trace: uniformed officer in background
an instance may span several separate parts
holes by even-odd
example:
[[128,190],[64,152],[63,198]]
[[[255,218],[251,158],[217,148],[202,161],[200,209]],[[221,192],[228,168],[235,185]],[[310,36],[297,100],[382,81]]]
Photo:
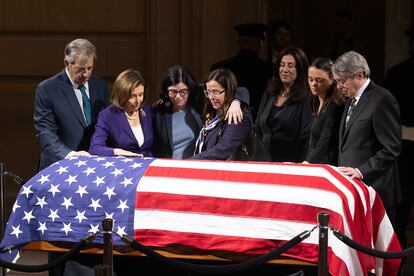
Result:
[[239,87],[246,87],[250,93],[250,107],[254,118],[259,107],[261,98],[266,88],[268,80],[272,77],[272,67],[271,63],[260,58],[259,55],[264,43],[268,26],[260,23],[246,23],[234,26],[234,30],[238,32],[238,40],[239,52],[233,57],[216,63],[211,66],[210,71],[220,68],[225,68],[231,70],[236,76]]

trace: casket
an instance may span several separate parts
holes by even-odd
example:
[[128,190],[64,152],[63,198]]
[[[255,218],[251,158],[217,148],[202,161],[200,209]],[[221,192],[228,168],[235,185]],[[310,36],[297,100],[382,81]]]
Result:
[[[129,235],[142,244],[156,249],[170,257],[244,259],[267,253],[304,231],[313,229],[317,224],[317,213],[329,212],[331,228],[339,230],[360,244],[383,251],[399,251],[400,247],[380,199],[375,191],[360,181],[350,179],[339,173],[336,167],[326,165],[215,161],[198,161],[144,158],[138,159],[119,157],[95,157],[70,158],[59,161],[38,173],[21,188],[8,221],[3,240],[0,246],[3,250],[2,258],[6,258],[22,246],[32,249],[60,250],[59,243],[76,243],[89,233],[99,231],[103,218],[113,218],[115,233]],[[400,260],[380,260],[355,251],[340,241],[329,230],[328,255],[329,272],[333,275],[364,275],[372,271],[379,275],[395,275]],[[318,260],[318,231],[313,231],[307,239],[283,254],[285,258],[316,264]],[[113,237],[114,246],[121,247],[126,245],[117,236]],[[102,237],[98,236],[96,243],[102,243]]]

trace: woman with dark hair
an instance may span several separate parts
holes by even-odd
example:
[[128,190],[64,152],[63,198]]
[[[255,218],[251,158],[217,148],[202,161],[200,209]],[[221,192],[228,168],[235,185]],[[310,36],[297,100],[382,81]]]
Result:
[[[155,157],[166,158],[182,159],[191,157],[194,152],[195,143],[202,126],[201,109],[202,99],[199,98],[202,96],[202,90],[189,70],[181,65],[177,65],[170,68],[165,74],[161,84],[163,94],[162,99],[153,109],[153,113],[154,121],[153,125],[154,131],[154,141],[152,151]],[[232,121],[237,124],[241,119],[242,113],[240,107],[240,101],[247,102],[248,92],[242,92],[238,94],[240,100],[233,100],[233,106],[232,110],[229,114],[228,122]]]
[[241,145],[247,143],[252,136],[253,128],[253,121],[252,116],[248,109],[247,105],[243,104],[241,106],[243,113],[243,120],[238,124],[228,124],[225,118],[235,95],[237,88],[237,80],[233,73],[229,70],[222,68],[211,71],[208,75],[205,84],[204,94],[205,94],[204,112],[205,123],[199,134],[197,141],[193,159],[225,160],[231,156]]
[[273,78],[269,82],[268,87],[262,98],[255,124],[256,135],[261,138],[263,143],[269,151],[273,161],[280,162],[301,162],[305,159],[312,117],[309,107],[309,92],[307,88],[307,79],[308,61],[306,55],[300,48],[294,47],[288,47],[282,51],[276,63],[278,67]]
[[332,68],[333,63],[329,58],[318,58],[315,59],[308,69],[308,80],[310,89],[313,96],[311,102],[311,110],[314,117],[311,129],[308,151],[307,155],[303,163],[314,163],[329,164],[337,166],[339,133],[339,128],[344,106],[344,100],[341,94],[338,93],[336,84],[333,79]]
[[202,119],[200,114],[195,106],[195,99],[200,92],[200,89],[193,76],[187,68],[178,65],[169,69],[162,80],[163,101],[158,103],[153,109],[154,119],[154,133],[153,154],[157,157],[182,159],[192,156],[194,152],[195,141],[202,126]]

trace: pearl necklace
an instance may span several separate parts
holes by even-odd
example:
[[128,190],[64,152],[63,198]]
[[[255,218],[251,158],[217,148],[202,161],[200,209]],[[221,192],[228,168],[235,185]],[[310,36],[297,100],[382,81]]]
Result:
[[126,113],[128,112],[124,112],[127,118],[127,119],[132,120],[136,120],[138,117],[138,111],[135,116],[131,116]]

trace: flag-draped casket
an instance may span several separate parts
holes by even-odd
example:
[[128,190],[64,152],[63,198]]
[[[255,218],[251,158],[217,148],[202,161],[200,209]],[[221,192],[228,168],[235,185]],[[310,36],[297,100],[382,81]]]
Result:
[[[114,219],[114,232],[129,235],[145,245],[157,248],[166,248],[179,245],[207,252],[227,252],[246,255],[266,254],[305,230],[310,230],[317,225],[317,213],[329,211],[331,228],[338,229],[359,243],[382,251],[397,251],[400,247],[380,199],[375,191],[361,182],[347,178],[339,173],[335,167],[320,165],[215,161],[197,161],[143,158],[139,159],[116,157],[79,157],[61,160],[37,174],[23,186],[17,197],[0,246],[3,250],[2,259],[10,258],[16,249],[27,243],[38,240],[76,242],[89,233],[100,230],[101,220],[108,217]],[[380,260],[355,251],[338,240],[330,230],[328,258],[329,271],[333,275],[363,275],[370,271],[375,271],[377,275],[394,275],[400,260]],[[317,263],[318,254],[318,231],[313,231],[310,237],[284,254],[285,256]],[[119,246],[124,243],[114,235],[114,243]],[[103,242],[99,236],[97,242]]]

